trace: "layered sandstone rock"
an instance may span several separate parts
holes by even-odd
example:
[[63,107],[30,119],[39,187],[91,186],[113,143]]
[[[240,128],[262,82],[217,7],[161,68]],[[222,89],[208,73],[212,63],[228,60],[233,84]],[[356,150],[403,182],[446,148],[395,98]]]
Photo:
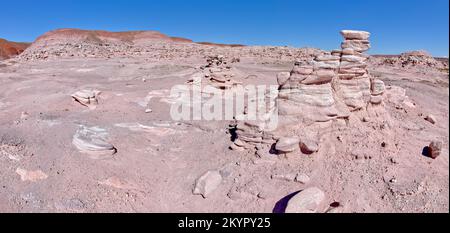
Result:
[[[345,41],[341,44],[342,50],[337,50],[316,56],[313,60],[304,60],[295,62],[294,67],[290,73],[283,72],[278,75],[277,79],[279,86],[279,91],[277,103],[279,118],[279,125],[278,129],[270,133],[256,127],[248,127],[248,122],[238,123],[238,138],[242,141],[252,144],[263,142],[263,136],[273,136],[272,143],[279,141],[275,148],[282,148],[282,153],[296,151],[290,147],[286,149],[284,137],[296,138],[295,130],[319,122],[328,122],[336,120],[347,120],[353,112],[366,110],[369,105],[382,105],[385,86],[382,81],[372,78],[369,74],[366,63],[368,55],[364,54],[370,47],[369,37],[370,33],[362,31],[345,30],[341,32]],[[308,154],[316,152],[319,146],[312,138],[301,138],[302,152]]]
[[108,158],[116,153],[117,149],[111,144],[108,141],[109,134],[106,130],[98,127],[92,127],[80,126],[73,137],[72,143],[80,152],[84,153],[89,154],[91,158],[95,159],[99,159]]

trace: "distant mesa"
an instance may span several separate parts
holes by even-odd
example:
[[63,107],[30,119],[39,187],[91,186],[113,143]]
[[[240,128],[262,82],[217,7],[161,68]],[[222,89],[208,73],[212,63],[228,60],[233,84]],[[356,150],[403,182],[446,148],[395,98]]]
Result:
[[31,43],[24,43],[14,42],[8,41],[4,39],[0,39],[0,60],[7,59],[11,58],[18,55],[24,51],[30,44]]
[[[115,41],[122,42],[135,43],[141,41],[150,40],[165,41],[169,42],[186,43],[197,43],[190,39],[179,37],[172,37],[161,33],[157,31],[135,31],[113,32],[98,30],[65,29],[58,29],[53,31],[48,32],[38,38],[36,42],[46,41],[53,40],[72,39],[77,40],[83,40],[87,42],[96,42],[101,43],[109,41]],[[224,44],[220,44],[208,42],[200,42],[197,44],[225,47],[241,47],[245,45],[231,44],[232,45]]]
[[224,44],[208,42],[195,42],[190,39],[179,37],[172,37],[161,33],[157,31],[133,31],[113,32],[101,30],[64,29],[57,29],[46,33],[37,38],[33,43],[21,43],[8,41],[4,39],[0,39],[0,60],[8,59],[16,56],[22,53],[29,47],[36,47],[41,48],[51,44],[58,43],[84,42],[91,43],[97,43],[101,44],[106,43],[127,43],[132,44],[145,42],[158,41],[180,43],[194,43],[208,46],[229,47],[243,47],[246,45],[236,44]]
[[195,42],[198,44],[213,46],[224,47],[245,47],[245,45],[239,44],[221,44],[217,43],[205,42]]
[[132,43],[139,40],[160,40],[164,41],[185,42],[191,42],[193,41],[185,38],[171,37],[156,31],[134,31],[116,32],[112,32],[100,30],[92,30],[70,29],[58,29],[56,30],[50,31],[41,36],[37,38],[36,42],[59,39],[79,39],[90,42],[97,42],[101,43],[107,41],[115,41],[128,42]]

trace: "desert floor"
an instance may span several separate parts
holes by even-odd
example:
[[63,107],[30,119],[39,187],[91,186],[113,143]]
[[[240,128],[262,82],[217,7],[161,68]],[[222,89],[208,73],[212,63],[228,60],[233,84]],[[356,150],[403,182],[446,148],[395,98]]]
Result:
[[[271,155],[257,156],[251,151],[230,151],[231,138],[228,121],[173,121],[170,116],[170,90],[174,85],[185,84],[198,67],[205,64],[205,59],[183,59],[168,61],[151,61],[141,58],[79,58],[75,57],[40,61],[6,61],[0,64],[0,212],[265,212],[277,212],[277,203],[285,197],[307,187],[316,186],[325,192],[328,203],[340,202],[341,212],[449,212],[449,117],[449,75],[437,72],[422,72],[379,66],[368,67],[372,73],[388,85],[404,88],[411,104],[407,106],[390,100],[384,106],[391,117],[384,122],[370,122],[356,121],[346,127],[334,126],[322,135],[319,152],[312,155],[292,154],[287,156]],[[244,84],[277,84],[276,73],[292,70],[293,62],[274,62],[270,60],[243,58],[233,67],[240,71]],[[117,148],[117,154],[101,159],[95,159],[78,151],[72,143],[73,137],[81,125],[88,127],[101,127],[108,132],[109,142]],[[207,198],[192,194],[197,178],[209,170],[220,170],[224,182]],[[73,101],[71,93],[88,88],[100,89],[99,104],[94,110]],[[434,160],[421,154],[432,140],[441,140],[444,144],[441,156]],[[311,180],[305,184],[290,180],[289,175],[298,173],[307,175]],[[423,118],[432,113],[438,119],[435,125]]]

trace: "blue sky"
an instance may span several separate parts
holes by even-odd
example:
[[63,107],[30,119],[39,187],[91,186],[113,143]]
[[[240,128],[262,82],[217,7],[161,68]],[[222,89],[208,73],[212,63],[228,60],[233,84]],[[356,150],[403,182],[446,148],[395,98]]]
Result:
[[89,0],[22,0],[20,1],[2,1],[2,12],[0,16],[0,38],[16,41],[31,41],[47,31],[59,28],[71,28],[96,29],[116,31],[137,30],[157,30],[172,36],[178,36],[200,41],[207,41],[221,43],[238,43],[250,45],[286,45],[298,47],[316,47],[328,50],[338,48],[342,39],[339,34],[340,29],[356,29],[367,30],[372,33],[372,54],[394,54],[410,50],[424,49],[436,56],[449,56],[449,0],[295,0]]

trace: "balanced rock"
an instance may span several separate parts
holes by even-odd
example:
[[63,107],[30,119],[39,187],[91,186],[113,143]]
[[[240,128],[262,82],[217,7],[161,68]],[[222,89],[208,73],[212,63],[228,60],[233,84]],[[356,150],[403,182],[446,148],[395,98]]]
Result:
[[194,195],[201,195],[204,197],[202,198],[207,198],[212,192],[218,188],[222,181],[222,176],[219,171],[209,171],[204,174],[197,180],[196,185],[193,192]]
[[345,30],[342,30],[341,33],[344,38],[348,40],[368,40],[370,36],[370,33],[365,31],[346,30]]
[[317,187],[312,187],[302,191],[290,199],[286,208],[285,213],[318,213],[325,199],[325,193]]

